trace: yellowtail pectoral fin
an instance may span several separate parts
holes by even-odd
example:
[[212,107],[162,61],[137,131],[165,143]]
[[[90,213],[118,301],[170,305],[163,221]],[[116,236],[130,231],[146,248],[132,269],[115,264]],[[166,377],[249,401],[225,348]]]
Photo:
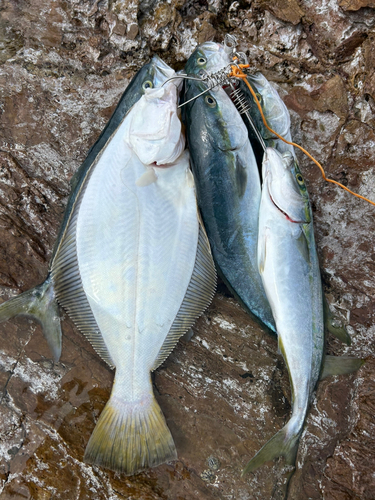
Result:
[[62,336],[61,329],[59,307],[56,298],[52,280],[48,277],[45,282],[7,301],[0,305],[0,322],[5,321],[15,316],[25,316],[30,317],[36,320],[41,324],[43,332],[55,361],[59,360],[61,353]]
[[263,236],[263,237],[262,241],[259,241],[258,248],[258,270],[261,275],[264,271],[266,259],[266,252],[267,234],[267,230]]
[[323,370],[322,371],[320,377],[321,380],[329,376],[335,375],[339,375],[352,373],[358,370],[365,362],[364,360],[358,358],[343,356],[333,356],[327,355],[324,360]]
[[166,424],[165,419],[158,404],[153,396],[147,396],[143,401],[128,403],[122,402],[116,397],[111,397],[102,412],[91,436],[85,451],[84,460],[88,463],[101,466],[128,475],[132,475],[145,469],[153,467],[176,459],[177,455],[172,436]]

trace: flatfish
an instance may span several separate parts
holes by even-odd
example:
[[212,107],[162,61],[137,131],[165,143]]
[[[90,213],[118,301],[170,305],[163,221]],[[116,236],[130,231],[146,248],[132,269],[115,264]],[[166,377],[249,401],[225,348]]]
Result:
[[[216,276],[207,238],[198,218],[193,177],[189,168],[189,157],[177,111],[178,89],[174,82],[163,86],[151,74],[142,96],[120,122],[88,167],[79,174],[50,266],[50,273],[44,284],[0,306],[0,318],[4,319],[18,313],[32,315],[40,319],[47,333],[50,324],[58,323],[58,303],[62,306],[105,361],[116,370],[111,396],[100,416],[86,449],[84,460],[128,475],[176,458],[176,449],[163,415],[153,395],[150,373],[165,360],[180,338],[210,303],[215,289]],[[162,69],[163,81],[176,73]]]

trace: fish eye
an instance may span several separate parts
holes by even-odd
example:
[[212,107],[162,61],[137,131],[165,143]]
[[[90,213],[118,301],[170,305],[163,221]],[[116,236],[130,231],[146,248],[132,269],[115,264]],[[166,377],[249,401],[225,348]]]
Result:
[[199,57],[197,60],[198,65],[202,65],[206,63],[206,59],[203,57]]
[[262,98],[261,94],[260,94],[256,92],[255,94],[260,104],[262,103]]
[[305,185],[304,180],[301,174],[299,173],[296,174],[296,179],[298,183],[300,186],[304,186]]
[[153,84],[152,82],[148,80],[143,83],[142,88],[144,90],[151,88],[153,88]]
[[212,108],[216,106],[216,100],[211,96],[207,96],[205,97],[205,101],[208,105],[208,106]]

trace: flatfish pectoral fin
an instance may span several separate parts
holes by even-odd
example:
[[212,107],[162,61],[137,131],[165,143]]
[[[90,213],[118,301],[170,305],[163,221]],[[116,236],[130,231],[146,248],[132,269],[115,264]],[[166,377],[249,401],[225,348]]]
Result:
[[62,338],[59,307],[56,298],[54,286],[49,276],[45,282],[23,293],[16,297],[12,298],[0,305],[0,322],[5,321],[17,315],[31,317],[41,324],[43,332],[55,361],[59,360],[61,354],[62,342]]
[[185,334],[194,323],[198,317],[202,314],[212,301],[216,288],[216,272],[207,237],[202,225],[200,223],[199,230],[197,252],[193,272],[182,303],[176,317],[162,346],[156,359],[152,370],[154,370],[164,362],[176,345],[181,336]]
[[139,187],[145,187],[157,181],[157,176],[153,167],[147,167],[147,169],[136,181],[136,185]]

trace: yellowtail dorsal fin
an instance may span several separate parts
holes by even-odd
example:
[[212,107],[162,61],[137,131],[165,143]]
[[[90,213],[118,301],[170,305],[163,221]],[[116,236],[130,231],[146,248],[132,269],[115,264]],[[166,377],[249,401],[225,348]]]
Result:
[[173,440],[161,410],[153,395],[151,394],[139,402],[123,402],[119,398],[111,396],[101,414],[87,445],[84,457],[85,462],[107,468],[128,475],[132,475],[145,469],[153,467],[177,459],[177,454]]
[[169,355],[174,348],[181,336],[185,334],[188,330],[195,322],[198,317],[202,314],[212,301],[216,288],[216,272],[212,257],[208,240],[202,225],[200,223],[199,230],[197,252],[193,272],[183,301],[175,319],[154,363],[153,370],[159,367]]

